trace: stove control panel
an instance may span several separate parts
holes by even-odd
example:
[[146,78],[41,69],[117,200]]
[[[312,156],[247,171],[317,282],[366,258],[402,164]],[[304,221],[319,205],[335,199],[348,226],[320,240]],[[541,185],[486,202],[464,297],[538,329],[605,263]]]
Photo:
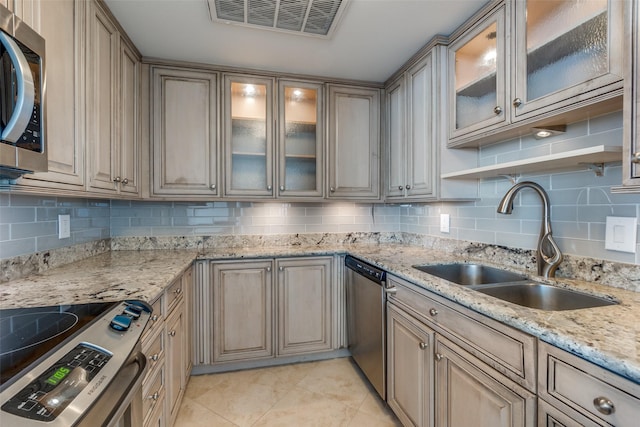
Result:
[[52,421],[72,402],[101,370],[111,358],[112,354],[102,349],[84,343],[77,346],[54,364],[4,404],[2,410],[22,417],[40,421]]

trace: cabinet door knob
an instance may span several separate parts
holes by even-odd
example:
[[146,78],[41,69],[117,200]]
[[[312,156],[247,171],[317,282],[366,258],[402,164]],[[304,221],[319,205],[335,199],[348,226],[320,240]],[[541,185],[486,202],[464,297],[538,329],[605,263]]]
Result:
[[420,349],[424,350],[428,347],[428,343],[424,342],[420,342],[419,345]]
[[171,331],[167,334],[172,337],[175,337],[176,335],[176,331],[174,330]]
[[596,409],[601,413],[605,415],[610,415],[615,412],[615,407],[612,401],[605,397],[598,397],[594,399],[593,403]]
[[435,356],[436,361],[440,361],[445,357],[442,354],[438,353],[436,353]]
[[157,353],[149,357],[151,361],[152,360],[154,362],[158,361],[159,357],[159,356]]
[[502,108],[503,107],[498,106],[494,107],[494,110],[493,110],[496,115],[500,115],[501,114],[503,110]]
[[280,185],[279,189],[281,190],[279,191],[285,191],[285,187],[284,185]]
[[631,157],[631,162],[635,164],[640,164],[640,152],[635,152],[637,153],[633,153]]
[[153,394],[148,396],[148,399],[156,401],[159,397],[159,393],[157,392],[156,392]]
[[150,319],[155,322],[156,321],[158,320],[158,315],[152,315]]
[[118,176],[114,178],[113,181],[115,183],[119,183],[121,182],[121,178]]
[[271,270],[271,267],[267,267],[266,270],[267,272],[271,272],[272,268]]
[[180,288],[178,288],[174,290],[174,293],[177,295],[181,293],[182,291],[182,289]]
[[401,185],[397,188],[401,191],[403,190],[403,186]]
[[387,294],[396,294],[397,292],[397,287],[393,286],[395,287],[384,288],[384,292]]
[[210,187],[211,190],[216,190],[217,187],[216,184],[211,184]]
[[280,266],[279,269],[279,271],[284,271],[284,267],[282,266]]
[[124,185],[127,185],[129,183],[129,179],[128,178],[124,178],[122,181],[123,186]]
[[411,185],[409,185],[407,184],[405,188],[408,190],[412,189],[411,188]]
[[330,187],[330,192],[335,192],[335,188],[334,187]]
[[435,316],[439,313],[438,312],[435,308],[431,308],[429,311],[429,313],[431,316]]
[[267,190],[270,191],[272,190],[272,185],[267,185]]
[[519,98],[515,98],[513,101],[513,105],[514,107],[518,107],[522,105],[522,100]]

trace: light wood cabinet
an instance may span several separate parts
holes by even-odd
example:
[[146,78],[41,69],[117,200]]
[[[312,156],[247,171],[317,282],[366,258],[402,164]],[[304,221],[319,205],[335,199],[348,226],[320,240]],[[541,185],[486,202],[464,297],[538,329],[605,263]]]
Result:
[[84,19],[87,2],[77,1],[50,1],[38,2],[42,16],[40,33],[45,38],[47,58],[56,58],[46,62],[46,146],[48,153],[48,172],[23,175],[20,185],[77,191],[84,191],[85,175],[85,151],[83,119],[84,115],[85,74],[83,67]]
[[152,128],[152,196],[189,196],[198,195],[212,197],[220,195],[219,182],[219,165],[218,92],[218,73],[179,68],[152,66],[151,71],[153,88],[151,105],[153,121]]
[[268,261],[215,263],[213,267],[213,322],[213,362],[225,362],[261,358],[269,358],[274,356],[273,341],[273,306],[274,294],[272,274],[273,261]]
[[224,138],[225,160],[225,196],[274,197],[274,158],[273,141],[274,129],[273,96],[274,79],[242,75],[226,74],[224,78]]
[[178,412],[180,403],[186,386],[185,370],[187,363],[187,342],[184,299],[183,298],[166,321],[167,346],[166,361],[167,383],[166,397],[168,418],[170,421],[169,425],[173,425]]
[[629,17],[625,22],[626,26],[626,33],[631,41],[626,43],[625,55],[627,59],[625,66],[624,129],[623,152],[622,166],[623,166],[622,188],[615,190],[627,192],[640,192],[640,44],[640,5],[635,1],[631,1]]
[[277,148],[277,174],[278,180],[276,196],[280,198],[299,197],[319,199],[323,197],[324,159],[325,140],[324,135],[324,93],[322,84],[306,81],[278,80],[278,118],[279,128]]
[[576,356],[541,341],[539,345],[539,376],[538,393],[541,399],[548,403],[551,407],[550,412],[556,409],[573,423],[566,421],[567,425],[630,426],[635,425],[640,417],[640,385],[621,377]]
[[387,175],[385,196],[387,200],[407,198],[434,199],[437,195],[437,131],[436,127],[438,122],[435,112],[437,85],[433,55],[431,51],[407,71],[387,89],[387,136],[386,140],[387,158]]
[[453,34],[449,50],[449,147],[469,147],[492,143],[531,133],[531,127],[572,123],[622,108],[624,21],[625,10],[630,3],[616,0],[550,2],[539,0],[507,1],[493,1]]
[[344,86],[329,84],[328,89],[329,104],[328,109],[328,151],[329,155],[328,164],[328,182],[329,191],[327,195],[328,199],[347,199],[380,200],[380,90],[372,88]]
[[278,344],[277,355],[283,355],[302,354],[332,349],[333,309],[333,258],[329,257],[316,258],[276,259],[277,273],[277,310]]
[[471,425],[481,427],[534,427],[536,422],[536,395],[509,380],[488,367],[458,346],[438,335],[436,339],[435,358],[435,380],[436,384],[435,397],[435,425],[443,427],[466,427]]
[[121,35],[115,20],[100,2],[94,1],[87,4],[87,42],[86,46],[87,102],[86,134],[87,142],[87,184],[89,191],[134,195],[139,195],[139,108],[140,93],[139,72],[139,55]]
[[435,332],[422,323],[403,312],[388,302],[387,307],[387,402],[404,426],[427,427],[433,427],[434,413],[433,349]]
[[38,33],[41,33],[41,17],[46,13],[42,9],[42,3],[46,3],[48,0],[1,0],[0,4],[2,4],[10,10],[23,21]]

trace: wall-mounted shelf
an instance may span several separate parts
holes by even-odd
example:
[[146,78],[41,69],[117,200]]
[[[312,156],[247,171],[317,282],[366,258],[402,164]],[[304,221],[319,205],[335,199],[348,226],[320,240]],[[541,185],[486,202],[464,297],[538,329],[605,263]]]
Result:
[[473,179],[494,177],[502,175],[513,175],[527,173],[548,172],[586,168],[593,164],[600,164],[621,161],[622,157],[622,147],[618,146],[610,146],[601,145],[592,147],[526,159],[514,161],[448,173],[441,176],[444,179]]

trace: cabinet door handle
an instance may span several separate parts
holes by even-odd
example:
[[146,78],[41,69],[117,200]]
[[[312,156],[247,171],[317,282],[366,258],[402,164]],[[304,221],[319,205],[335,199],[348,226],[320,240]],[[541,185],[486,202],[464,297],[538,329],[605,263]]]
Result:
[[157,401],[159,397],[159,393],[157,392],[156,392],[153,394],[148,396],[147,398],[151,400]]
[[493,110],[496,115],[500,115],[501,114],[503,110],[502,108],[503,107],[498,106],[494,107],[494,110]]
[[515,98],[513,101],[513,106],[517,108],[518,107],[522,105],[522,100],[519,98]]
[[124,185],[127,185],[129,183],[129,179],[128,178],[124,178],[122,181],[123,186]]
[[266,270],[267,272],[271,272],[272,268],[271,270],[271,267],[267,267]]
[[159,357],[159,356],[157,353],[153,355],[148,358],[154,362],[158,361]]
[[635,152],[637,153],[633,153],[631,157],[631,162],[635,164],[640,164],[640,152]]
[[389,288],[384,288],[384,292],[388,294],[396,294],[397,292],[397,287],[391,287]]
[[284,267],[282,266],[280,266],[279,269],[279,271],[284,271]]
[[436,353],[435,356],[436,361],[440,361],[445,357],[442,354],[438,353]]
[[114,178],[113,181],[115,183],[119,183],[121,182],[121,178],[118,176]]
[[429,313],[431,316],[435,316],[439,313],[438,312],[435,308],[431,308],[429,311]]
[[176,335],[176,331],[174,330],[171,331],[167,334],[172,337],[175,337]]
[[409,185],[407,184],[405,188],[408,190],[412,189],[411,188],[411,185]]
[[420,349],[424,350],[428,347],[428,343],[424,342],[420,342],[419,345]]
[[331,193],[335,192],[335,188],[334,187],[330,187],[330,192],[333,192]]
[[594,399],[593,403],[596,409],[601,413],[605,415],[612,415],[615,411],[615,407],[612,401],[605,397],[598,397]]
[[174,290],[174,293],[177,295],[181,293],[182,291],[182,289],[180,288],[176,288],[178,289]]
[[282,184],[279,188],[281,192],[284,191],[285,191],[285,186],[283,185]]
[[154,322],[158,320],[158,315],[152,315],[150,319],[151,320]]
[[211,190],[216,190],[217,187],[216,184],[211,184],[210,187]]
[[268,184],[270,185],[267,185],[267,189],[268,191],[272,191],[272,185]]
[[401,191],[403,190],[403,186],[401,185],[397,188]]

